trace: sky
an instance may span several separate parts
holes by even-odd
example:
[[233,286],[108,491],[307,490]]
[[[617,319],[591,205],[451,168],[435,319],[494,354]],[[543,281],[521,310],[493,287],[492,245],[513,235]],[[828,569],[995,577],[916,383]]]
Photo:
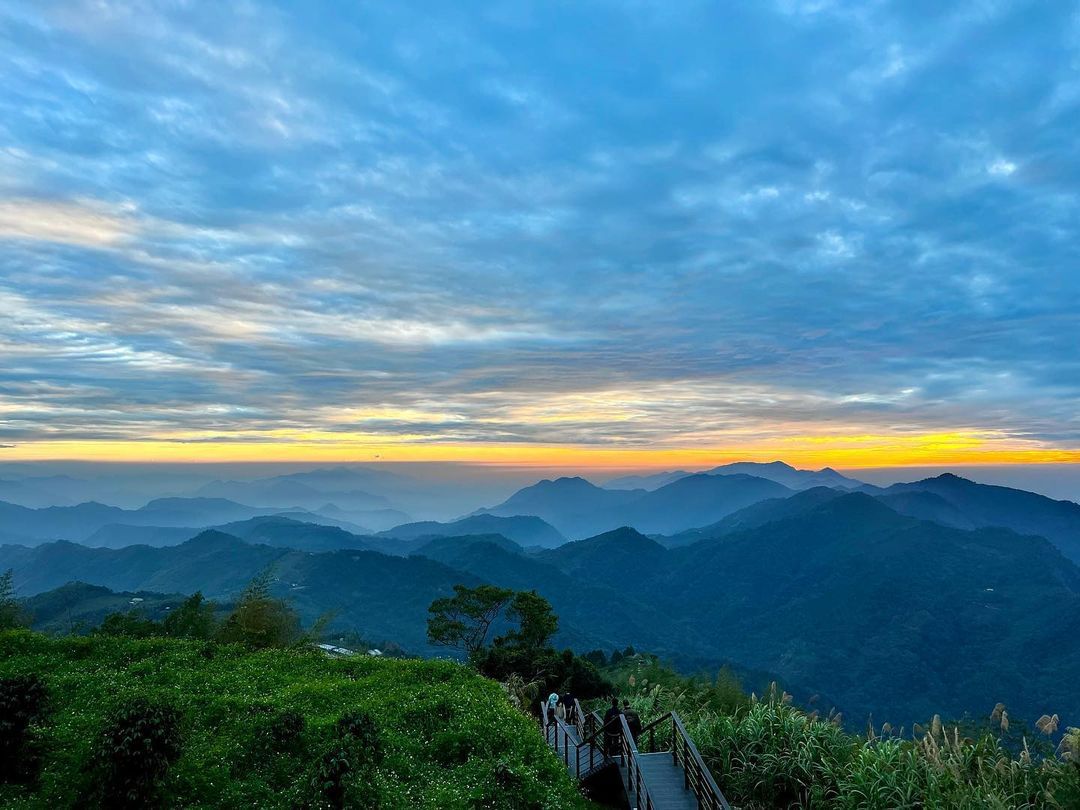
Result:
[[61,459],[144,461],[450,461],[595,467],[700,467],[740,459],[847,468],[1080,462],[1080,12],[1074,2],[755,0],[751,2],[396,3],[0,2],[0,460]]

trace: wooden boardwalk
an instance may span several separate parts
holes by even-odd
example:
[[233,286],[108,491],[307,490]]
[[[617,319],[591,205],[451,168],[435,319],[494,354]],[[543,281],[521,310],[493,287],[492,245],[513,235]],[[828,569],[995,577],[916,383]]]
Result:
[[[639,810],[731,810],[676,713],[670,712],[645,725],[635,742],[623,715],[619,715],[620,731],[617,748],[610,756],[605,751],[603,719],[595,712],[585,713],[575,700],[576,718],[572,724],[558,718],[550,724],[541,705],[541,727],[546,740],[566,766],[571,776],[582,783],[608,768],[617,767],[628,808]],[[648,751],[639,750],[639,744]]]
[[[683,769],[674,763],[670,751],[638,754],[638,764],[653,807],[659,810],[697,810],[698,802],[695,794],[685,787]],[[625,786],[629,774],[626,767],[620,761],[619,768]],[[638,807],[637,797],[632,790],[628,798],[632,807]]]

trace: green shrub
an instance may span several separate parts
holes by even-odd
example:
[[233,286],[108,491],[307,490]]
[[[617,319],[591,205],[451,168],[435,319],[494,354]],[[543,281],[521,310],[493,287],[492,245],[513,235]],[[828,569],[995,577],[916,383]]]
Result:
[[36,753],[33,748],[30,731],[32,725],[37,722],[45,715],[48,701],[48,692],[45,682],[37,675],[19,675],[0,678],[0,781],[16,781],[30,778],[36,770],[37,762]]
[[102,733],[99,742],[98,761],[102,776],[101,789],[106,807],[144,807],[153,803],[161,781],[181,753],[180,714],[171,706],[153,703],[143,699],[135,699],[121,707],[112,717]]
[[277,752],[288,750],[295,745],[305,730],[306,722],[304,716],[295,710],[285,710],[276,714],[269,724],[267,734],[272,749]]
[[379,732],[375,722],[369,714],[362,712],[348,712],[340,717],[337,723],[337,731],[339,738],[352,748],[356,753],[356,758],[360,765],[378,766],[383,761],[383,752]]

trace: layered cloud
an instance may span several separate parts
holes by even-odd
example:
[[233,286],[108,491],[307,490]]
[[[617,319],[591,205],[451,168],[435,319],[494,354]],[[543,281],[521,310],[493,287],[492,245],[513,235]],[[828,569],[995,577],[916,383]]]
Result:
[[0,437],[6,456],[53,443],[74,454],[95,443],[215,445],[393,447],[508,447],[567,445],[588,448],[787,448],[821,438],[841,452],[853,441],[903,452],[951,443],[1011,453],[1080,451],[1080,254],[1074,228],[1079,218],[1080,16],[1057,3],[922,4],[898,10],[875,3],[785,2],[773,4],[657,4],[376,4],[0,3]]

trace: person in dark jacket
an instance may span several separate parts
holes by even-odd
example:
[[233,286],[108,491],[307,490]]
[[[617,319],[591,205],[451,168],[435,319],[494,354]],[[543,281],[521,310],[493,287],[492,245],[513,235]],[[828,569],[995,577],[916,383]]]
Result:
[[623,705],[622,714],[626,717],[627,725],[635,745],[642,730],[642,722],[639,714],[631,706],[629,700],[624,700]]
[[620,743],[622,735],[621,714],[617,697],[612,697],[610,707],[605,714],[604,721],[605,748],[609,756],[614,756],[619,753]]
[[576,722],[576,706],[574,696],[570,693],[566,693],[561,698],[562,703],[566,706],[566,722],[572,725]]

